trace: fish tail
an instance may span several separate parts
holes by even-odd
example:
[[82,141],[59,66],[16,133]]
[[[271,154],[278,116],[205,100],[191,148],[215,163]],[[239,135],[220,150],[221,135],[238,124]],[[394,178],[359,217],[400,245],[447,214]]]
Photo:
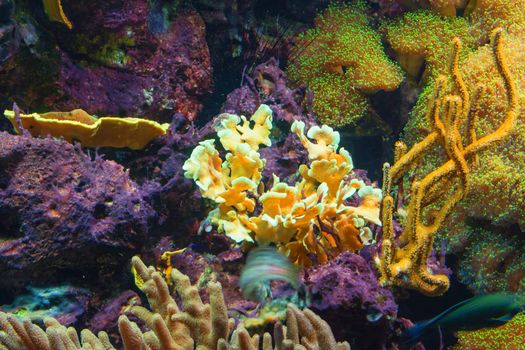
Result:
[[406,346],[410,346],[414,345],[422,339],[426,334],[433,326],[434,320],[432,319],[416,323],[415,325],[405,330],[401,336],[402,343]]

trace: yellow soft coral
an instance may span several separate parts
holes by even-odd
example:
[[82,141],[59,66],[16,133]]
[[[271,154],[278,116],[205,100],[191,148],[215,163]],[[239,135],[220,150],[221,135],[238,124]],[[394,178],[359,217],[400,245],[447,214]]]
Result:
[[[237,242],[247,241],[262,244],[275,244],[297,264],[312,265],[312,256],[321,263],[342,251],[359,249],[374,240],[368,223],[379,225],[379,207],[382,192],[356,179],[349,179],[353,166],[350,154],[343,148],[339,148],[340,135],[328,126],[312,127],[305,134],[305,123],[293,122],[291,129],[299,138],[307,150],[311,164],[302,164],[298,170],[303,179],[292,185],[282,182],[274,174],[272,186],[264,193],[259,193],[262,170],[266,161],[261,159],[258,150],[261,145],[272,145],[269,136],[272,125],[271,110],[262,104],[249,121],[243,116],[224,114],[220,116],[216,129],[223,147],[227,152],[224,163],[213,145],[213,140],[202,141],[183,166],[186,177],[192,178],[200,188],[202,195],[215,201],[219,206],[209,214],[209,221],[231,238]],[[358,192],[362,203],[356,207],[346,205],[344,201]]]
[[[133,149],[142,149],[156,137],[164,135],[170,124],[160,124],[151,120],[136,118],[102,117],[97,119],[79,108],[70,112],[52,112],[41,114],[36,113],[20,115],[22,127],[27,130],[35,137],[45,137],[49,135],[64,138],[67,142],[79,141],[83,147],[113,147],[120,148],[127,147]],[[14,111],[6,110],[4,113],[18,133],[22,133],[17,124]]]

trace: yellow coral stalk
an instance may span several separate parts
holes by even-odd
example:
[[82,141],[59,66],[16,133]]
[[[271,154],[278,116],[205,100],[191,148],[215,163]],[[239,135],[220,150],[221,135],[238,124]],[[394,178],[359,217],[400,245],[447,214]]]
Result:
[[[473,166],[477,154],[508,135],[514,125],[519,109],[514,81],[509,72],[501,50],[503,29],[494,30],[492,37],[492,46],[494,58],[505,85],[508,105],[506,117],[501,125],[493,132],[476,139],[469,130],[465,130],[470,144],[462,145],[463,139],[459,133],[460,125],[466,128],[474,126],[470,117],[470,102],[462,83],[457,65],[460,43],[455,38],[454,53],[451,68],[451,75],[455,83],[456,95],[440,96],[444,78],[440,76],[434,95],[431,100],[432,106],[429,110],[429,120],[433,120],[434,130],[423,140],[415,145],[407,152],[401,155],[392,167],[386,165],[384,169],[384,196],[382,204],[383,236],[382,252],[377,261],[381,275],[380,283],[399,285],[415,289],[427,295],[440,295],[448,289],[449,283],[447,275],[434,275],[427,267],[427,261],[433,245],[435,234],[457,202],[462,199],[468,188],[469,167]],[[430,149],[440,145],[444,147],[449,160],[419,180],[412,183],[406,224],[400,237],[394,237],[392,218],[395,209],[393,199],[389,192],[392,183],[398,183],[402,178]]]

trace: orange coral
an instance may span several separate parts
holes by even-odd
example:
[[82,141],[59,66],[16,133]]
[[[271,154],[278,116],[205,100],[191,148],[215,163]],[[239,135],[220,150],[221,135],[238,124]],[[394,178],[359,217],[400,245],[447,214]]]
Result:
[[[434,275],[427,269],[427,261],[437,231],[453,208],[468,190],[470,167],[474,166],[475,155],[486,149],[509,134],[514,126],[519,108],[516,89],[502,53],[502,28],[494,31],[492,41],[493,56],[500,74],[503,78],[507,95],[508,105],[505,118],[496,130],[479,137],[472,129],[475,125],[471,108],[473,104],[459,71],[458,60],[461,43],[459,39],[454,39],[454,52],[450,72],[455,90],[446,96],[442,93],[446,78],[442,76],[437,79],[436,87],[427,116],[433,129],[422,142],[417,143],[406,153],[396,151],[398,159],[391,168],[387,163],[384,170],[384,196],[382,204],[383,238],[382,252],[377,261],[381,274],[381,284],[394,284],[416,289],[428,295],[440,295],[448,289],[448,278],[443,275]],[[407,210],[408,214],[403,232],[398,238],[394,237],[392,216],[395,209],[393,197],[390,196],[390,185],[399,183],[407,172],[431,149],[440,145],[444,148],[449,160],[411,185],[410,198]],[[460,126],[465,130],[466,136],[462,138]]]
[[[342,251],[359,249],[373,240],[368,223],[380,225],[379,210],[381,191],[365,185],[362,181],[346,179],[353,169],[351,155],[343,148],[339,148],[340,135],[328,126],[310,128],[305,136],[305,123],[295,122],[291,127],[308,151],[311,165],[300,165],[299,172],[303,179],[292,186],[282,182],[274,175],[272,187],[261,194],[260,180],[264,161],[258,152],[260,145],[270,145],[269,134],[272,118],[270,108],[262,104],[251,118],[252,126],[244,116],[222,115],[217,131],[221,143],[228,152],[225,163],[221,160],[211,140],[202,141],[184,165],[185,176],[193,178],[204,196],[215,201],[219,206],[209,214],[208,220],[236,242],[246,241],[261,244],[275,244],[297,264],[312,265],[310,254],[314,254],[319,262],[325,262],[332,256]],[[354,207],[345,205],[345,200],[356,193],[361,197],[361,205]]]

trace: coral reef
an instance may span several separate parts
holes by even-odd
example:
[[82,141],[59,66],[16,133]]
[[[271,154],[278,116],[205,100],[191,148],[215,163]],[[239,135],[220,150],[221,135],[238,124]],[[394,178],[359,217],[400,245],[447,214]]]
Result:
[[[448,236],[459,235],[469,230],[463,229],[463,221],[469,218],[489,220],[494,226],[507,227],[515,224],[525,229],[525,218],[523,209],[525,205],[525,139],[525,121],[523,108],[517,119],[515,128],[509,138],[499,145],[484,152],[479,157],[479,162],[486,165],[473,171],[471,186],[471,194],[461,202],[448,226]],[[481,134],[493,130],[505,117],[505,99],[501,80],[496,78],[497,67],[490,58],[490,52],[488,48],[481,48],[466,61],[462,71],[468,84],[467,89],[474,92],[478,86],[483,86],[483,100],[476,108],[476,112],[481,118],[485,118],[483,123],[479,123],[476,132]],[[518,97],[521,106],[525,101],[524,89],[525,81],[521,73],[525,67],[524,43],[522,35],[509,34],[502,49],[502,53],[508,63],[510,73],[516,78]],[[462,247],[453,245],[451,251],[457,251]]]
[[39,15],[42,10],[28,1],[17,2],[12,18],[15,38],[22,38],[10,46],[9,57],[4,59],[0,69],[0,95],[18,103],[22,109],[35,111],[85,109],[89,114],[147,117],[165,121],[170,119],[173,113],[180,112],[190,119],[194,119],[201,107],[202,99],[211,89],[211,62],[205,38],[204,22],[197,12],[189,8],[156,8],[149,0],[135,0],[123,2],[110,2],[97,0],[86,3],[70,2],[63,4],[68,17],[75,24],[71,32],[63,25],[50,25],[45,17]]
[[332,4],[316,18],[316,27],[305,32],[297,39],[296,52],[291,59],[287,72],[291,80],[308,85],[314,95],[312,104],[313,110],[322,123],[332,126],[340,126],[353,123],[365,115],[368,108],[368,100],[366,95],[381,90],[390,91],[396,89],[403,79],[402,70],[384,54],[379,35],[369,26],[365,3],[360,0],[351,4],[341,5]]
[[[503,79],[507,104],[504,117],[496,128],[485,134],[477,135],[478,116],[471,107],[477,105],[479,94],[472,98],[468,92],[458,65],[461,42],[459,38],[454,38],[454,47],[450,75],[453,82],[452,93],[445,93],[442,88],[447,82],[445,75],[438,78],[433,97],[426,117],[432,128],[431,132],[421,141],[417,143],[408,151],[403,143],[397,143],[394,164],[391,169],[388,163],[384,167],[382,214],[383,232],[382,251],[377,260],[381,274],[381,284],[396,284],[416,289],[428,295],[440,295],[448,289],[449,281],[447,276],[440,274],[434,275],[427,267],[427,261],[430,254],[436,233],[454,207],[469,191],[471,168],[479,164],[478,155],[498,142],[508,137],[513,130],[519,111],[519,105],[515,84],[502,51],[503,29],[499,28],[493,32],[492,43],[492,53],[499,73]],[[391,184],[402,184],[404,175],[430,150],[437,145],[442,145],[446,155],[445,163],[413,180],[410,185],[410,201],[407,208],[406,223],[403,231],[399,237],[395,236],[392,222],[393,212],[398,210],[397,203],[390,194]],[[483,117],[489,120],[490,114]]]
[[17,118],[20,118],[21,128],[28,130],[31,135],[45,137],[49,135],[55,137],[61,137],[69,142],[78,141],[84,147],[128,147],[132,149],[142,149],[156,137],[164,135],[169,124],[160,124],[146,119],[109,117],[96,118],[79,109],[68,112],[51,112],[40,114],[21,114],[17,116],[15,111],[5,111],[4,113],[18,133],[22,133],[19,127]]
[[[525,291],[525,109],[525,0],[307,0],[168,1],[164,0],[0,0],[0,107],[8,110],[0,125],[0,350],[108,349],[301,350],[406,349],[405,336],[416,331],[429,314],[470,294]],[[501,327],[453,334],[459,340],[453,349],[484,348],[522,348],[523,314]],[[434,339],[424,339],[411,349],[436,348]],[[382,190],[371,180],[380,178],[383,170]],[[452,347],[450,334],[439,340]]]
[[3,218],[0,224],[0,266],[4,280],[1,286],[2,290],[23,285],[29,281],[36,283],[43,281],[50,283],[60,280],[60,272],[79,271],[83,273],[68,276],[68,282],[98,275],[104,282],[122,270],[122,264],[144,243],[150,221],[155,215],[124,168],[112,161],[107,161],[97,157],[93,161],[77,147],[63,141],[49,138],[39,139],[28,136],[15,136],[2,132],[0,138],[0,213]]
[[[362,181],[350,178],[353,166],[349,153],[343,148],[339,149],[339,134],[327,126],[310,128],[306,136],[304,122],[294,122],[291,128],[308,152],[311,164],[298,167],[302,178],[294,186],[281,182],[275,175],[271,187],[263,193],[258,189],[264,164],[258,151],[260,145],[272,145],[269,136],[272,125],[271,111],[267,105],[261,105],[251,118],[252,128],[246,117],[227,114],[221,115],[216,128],[221,144],[227,152],[224,163],[211,140],[202,141],[193,151],[191,156],[184,164],[185,176],[194,180],[199,187],[202,195],[216,202],[219,206],[209,214],[209,220],[228,236],[238,242],[247,241],[262,244],[277,243],[295,263],[308,266],[312,263],[312,253],[320,263],[326,262],[333,254],[348,250],[356,250],[373,241],[372,233],[367,223],[379,224],[379,203],[381,199],[381,190],[365,185]],[[344,203],[356,193],[360,197],[359,206],[353,207]],[[259,204],[250,195],[259,193]],[[252,217],[257,205],[261,214]]]
[[[525,204],[524,169],[524,113],[521,107],[514,129],[507,139],[477,155],[480,166],[473,168],[470,177],[469,194],[460,201],[442,227],[442,236],[447,242],[449,253],[460,254],[460,277],[473,291],[480,292],[502,290],[520,290],[522,268],[516,259],[521,253],[520,232],[511,237],[508,233],[524,230],[525,220],[523,208]],[[480,135],[492,132],[505,120],[507,108],[506,92],[489,44],[478,48],[463,57],[459,69],[465,83],[465,90],[478,101],[472,108],[472,112],[481,122],[477,123],[475,133]],[[523,39],[523,7],[517,8],[519,2],[502,2],[478,1],[472,15],[468,18],[470,30],[478,45],[486,42],[487,32],[491,29],[488,23],[503,23],[509,32],[500,48],[509,71],[515,80],[518,103],[523,106],[525,81],[521,73],[525,67]],[[425,88],[404,130],[404,140],[411,145],[421,140],[429,133],[430,125],[425,115],[429,110],[429,101],[434,84],[429,84]],[[420,167],[421,173],[427,172],[447,156],[441,151],[434,149]],[[483,243],[482,237],[489,242],[495,242],[490,236],[499,239],[498,243],[491,246]],[[443,92],[448,93],[454,88],[446,84]],[[509,257],[498,262],[493,257]],[[486,254],[476,255],[481,247]],[[506,246],[513,241],[516,247]]]
[[[132,322],[125,316],[119,317],[119,329],[124,349],[128,350],[140,348],[155,349],[224,349],[237,348],[243,350],[256,350],[261,345],[264,350],[274,349],[270,333],[265,333],[262,338],[258,335],[250,336],[242,324],[234,326],[234,319],[229,319],[220,284],[211,281],[208,285],[210,296],[210,304],[203,303],[196,288],[190,284],[189,278],[176,270],[172,270],[172,278],[179,294],[184,312],[170,295],[167,284],[158,272],[152,267],[146,267],[138,257],[134,257],[132,263],[138,287],[146,294],[152,311],[135,305],[129,310],[145,323],[150,330],[143,332],[136,323]],[[57,349],[116,349],[111,345],[107,333],[101,331],[97,336],[87,329],[83,330],[80,337],[74,328],[66,328],[51,318],[45,319],[46,331],[26,319],[20,320],[9,314],[0,313],[0,343],[9,350],[34,349],[38,350]],[[289,304],[287,312],[287,327],[276,323],[273,339],[276,349],[301,349],[300,343],[309,348],[316,348],[322,350],[339,350],[350,349],[348,343],[337,343],[328,325],[310,310],[301,311]]]
[[[310,308],[328,322],[332,327],[337,338],[346,339],[354,346],[360,349],[378,349],[384,347],[390,337],[391,323],[396,317],[397,307],[392,292],[378,285],[377,276],[364,258],[356,254],[345,252],[326,264],[305,270],[305,284],[309,287],[311,298]],[[356,336],[364,334],[374,334],[374,337],[368,337]],[[342,321],[346,327],[337,327]]]

